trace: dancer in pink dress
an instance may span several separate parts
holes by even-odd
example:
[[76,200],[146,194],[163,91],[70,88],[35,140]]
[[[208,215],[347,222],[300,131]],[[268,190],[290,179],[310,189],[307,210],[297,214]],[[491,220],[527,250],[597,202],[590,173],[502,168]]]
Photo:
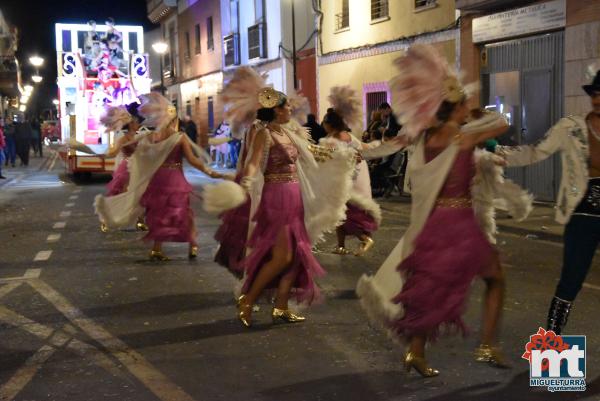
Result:
[[349,125],[355,126],[360,122],[358,118],[360,103],[354,90],[346,86],[332,88],[329,100],[332,106],[326,114],[323,120],[323,127],[327,133],[327,138],[320,141],[335,148],[344,147],[352,149],[356,154],[356,165],[351,196],[347,203],[346,218],[343,224],[336,228],[338,243],[334,253],[344,255],[351,253],[345,246],[345,240],[347,236],[356,236],[361,242],[359,249],[354,253],[357,257],[364,255],[375,244],[372,235],[378,228],[381,221],[381,211],[379,205],[372,199],[371,182],[367,164],[361,157],[361,151],[370,148],[369,144],[362,143],[359,139],[353,136],[350,132]]
[[[476,275],[485,278],[488,289],[486,296],[482,342],[476,353],[476,360],[505,367],[501,353],[491,346],[495,339],[496,329],[503,300],[504,278],[497,252],[490,243],[494,232],[493,211],[489,210],[494,197],[501,197],[496,184],[505,185],[494,165],[491,169],[492,178],[483,175],[487,168],[481,168],[484,155],[478,159],[480,169],[475,168],[476,145],[505,131],[508,126],[501,116],[489,115],[463,126],[469,113],[466,103],[467,93],[443,59],[432,46],[416,45],[395,62],[400,71],[393,84],[397,102],[396,109],[405,119],[404,134],[417,139],[408,169],[413,198],[411,223],[404,236],[374,277],[362,276],[357,288],[362,304],[373,321],[382,325],[393,336],[409,342],[404,362],[407,371],[413,368],[426,377],[439,375],[439,371],[430,367],[425,359],[425,345],[439,336],[443,329],[465,332],[466,328],[462,319],[469,288]],[[522,192],[511,188],[518,198],[530,201]],[[490,193],[483,194],[481,186],[490,186]]]
[[[140,200],[140,204],[145,210],[146,220],[149,230],[143,240],[154,242],[149,259],[163,261],[169,259],[162,251],[162,242],[185,242],[189,244],[188,258],[193,258],[197,256],[198,248],[196,240],[196,229],[194,223],[194,214],[190,204],[190,195],[193,189],[185,177],[183,171],[183,160],[186,159],[191,165],[212,178],[230,178],[225,175],[213,171],[198,157],[194,153],[196,146],[188,139],[187,135],[178,132],[176,125],[178,121],[175,109],[167,99],[157,94],[151,94],[146,97],[144,102],[140,108],[140,114],[147,119],[147,123],[162,128],[154,134],[151,143],[156,144],[172,140],[173,144],[167,156],[151,178],[143,195]],[[164,112],[161,108],[165,108],[169,119],[166,123],[162,122]],[[178,138],[173,141],[173,135]]]
[[[117,140],[115,144],[104,156],[108,158],[113,158],[118,156],[117,161],[121,159],[112,175],[112,179],[107,185],[107,191],[106,196],[112,196],[117,195],[126,191],[129,181],[128,162],[138,143],[133,141],[137,131],[140,129],[143,119],[138,112],[139,103],[132,103],[123,107],[112,107],[108,109],[106,113],[100,120],[101,122],[109,132],[119,132],[124,130],[124,134]],[[148,231],[142,215],[136,224],[136,229],[143,231]],[[101,223],[101,231],[106,232],[109,230],[104,223]]]

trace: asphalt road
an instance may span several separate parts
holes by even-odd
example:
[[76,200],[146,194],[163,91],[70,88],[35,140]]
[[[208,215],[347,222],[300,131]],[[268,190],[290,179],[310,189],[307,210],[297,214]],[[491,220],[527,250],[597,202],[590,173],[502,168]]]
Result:
[[[194,200],[200,247],[199,259],[188,262],[186,245],[170,244],[164,250],[174,259],[166,264],[147,261],[148,248],[140,239],[143,234],[133,231],[100,232],[91,206],[95,195],[102,192],[107,179],[75,184],[62,173],[60,163],[45,163],[42,169],[22,170],[0,189],[0,400],[38,401],[45,400],[161,400],[165,401],[194,400],[412,400],[443,401],[572,400],[600,400],[600,343],[599,339],[600,265],[598,258],[572,312],[567,334],[587,334],[587,391],[580,393],[554,393],[529,387],[529,364],[520,357],[528,340],[545,321],[547,306],[558,277],[562,248],[560,243],[529,238],[521,234],[502,233],[498,241],[509,281],[500,340],[513,369],[500,370],[473,362],[471,353],[477,342],[483,287],[481,282],[474,283],[466,318],[473,331],[472,336],[444,338],[429,348],[428,361],[442,372],[438,378],[424,379],[401,368],[403,349],[369,326],[353,291],[360,275],[374,272],[405,230],[408,220],[408,203],[395,200],[383,202],[385,224],[375,235],[376,247],[365,257],[339,256],[326,252],[334,247],[332,236],[317,255],[329,274],[320,283],[327,301],[306,311],[307,322],[296,325],[271,325],[267,305],[254,314],[256,326],[248,331],[238,323],[233,298],[234,278],[211,261],[216,245],[212,237],[219,221],[201,211],[199,200]],[[188,172],[189,179],[198,190],[206,180],[199,173]]]

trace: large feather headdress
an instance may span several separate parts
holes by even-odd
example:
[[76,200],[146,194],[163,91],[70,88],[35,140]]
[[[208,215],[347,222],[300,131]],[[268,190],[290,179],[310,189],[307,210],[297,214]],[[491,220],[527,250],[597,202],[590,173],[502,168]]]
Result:
[[177,117],[177,113],[176,109],[167,98],[155,92],[153,92],[146,95],[142,96],[142,103],[139,109],[139,114],[145,119],[143,124],[149,127],[153,127],[157,130],[161,130],[167,126]]
[[390,82],[394,111],[400,115],[401,122],[407,135],[413,138],[417,136],[425,129],[436,123],[436,114],[443,101],[458,102],[466,98],[469,94],[467,88],[463,87],[457,75],[450,67],[446,61],[432,45],[417,44],[410,47],[404,55],[396,59],[393,64],[398,68],[398,73]]
[[133,121],[132,115],[127,111],[125,107],[109,107],[106,112],[100,119],[101,124],[106,127],[107,131],[114,132],[122,130],[124,126],[128,124]]
[[338,86],[332,87],[328,99],[333,109],[344,121],[350,127],[358,125],[360,122],[360,116],[359,116],[361,104],[360,100],[358,98],[355,90],[346,85],[347,86]]
[[307,115],[311,113],[310,105],[308,100],[306,97],[294,92],[287,98],[291,109],[292,117],[299,122],[303,123],[307,120]]
[[261,106],[259,102],[259,94],[267,85],[263,76],[250,67],[243,66],[235,70],[234,74],[230,81],[225,85],[222,91],[221,96],[226,109],[225,117],[230,123],[233,132],[237,134],[247,126],[249,126],[256,119],[256,112]]

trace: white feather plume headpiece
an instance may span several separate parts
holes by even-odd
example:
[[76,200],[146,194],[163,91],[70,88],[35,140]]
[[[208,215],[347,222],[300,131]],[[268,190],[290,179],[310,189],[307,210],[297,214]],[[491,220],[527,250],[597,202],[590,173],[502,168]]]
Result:
[[338,86],[332,87],[328,99],[332,107],[335,111],[344,121],[349,127],[360,125],[360,113],[361,103],[357,95],[355,90],[346,85],[344,86]]
[[122,130],[124,126],[128,124],[133,121],[132,115],[127,111],[125,107],[120,106],[118,107],[111,107],[106,110],[106,112],[100,119],[101,124],[105,126],[108,131],[112,132],[116,132]]
[[157,130],[161,130],[167,126],[177,117],[177,113],[176,109],[167,98],[155,92],[153,92],[146,95],[142,96],[142,103],[139,109],[139,113],[144,119],[144,125],[155,128]]
[[256,112],[261,106],[259,102],[259,93],[268,86],[265,81],[265,76],[261,75],[250,67],[244,66],[235,70],[234,74],[230,81],[225,85],[221,93],[222,100],[226,110],[225,117],[230,123],[233,132],[238,135],[246,127],[252,124],[256,117]]
[[308,100],[306,97],[294,92],[288,98],[288,103],[291,108],[292,118],[300,122],[304,123],[307,119],[307,115],[311,113],[310,105]]
[[473,90],[473,86],[464,87],[460,81],[458,74],[452,70],[446,61],[432,45],[417,44],[410,47],[404,55],[396,59],[393,64],[398,68],[398,73],[390,82],[394,111],[399,114],[406,134],[413,138],[417,136],[425,129],[436,123],[436,114],[443,101],[458,102],[468,97]]

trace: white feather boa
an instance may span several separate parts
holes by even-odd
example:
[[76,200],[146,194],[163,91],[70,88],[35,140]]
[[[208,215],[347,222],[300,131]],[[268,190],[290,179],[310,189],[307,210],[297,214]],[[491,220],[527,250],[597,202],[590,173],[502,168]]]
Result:
[[363,210],[373,218],[376,222],[378,226],[381,224],[382,218],[382,214],[381,210],[380,205],[371,198],[365,196],[359,193],[353,191],[348,201],[348,203],[352,204]]

